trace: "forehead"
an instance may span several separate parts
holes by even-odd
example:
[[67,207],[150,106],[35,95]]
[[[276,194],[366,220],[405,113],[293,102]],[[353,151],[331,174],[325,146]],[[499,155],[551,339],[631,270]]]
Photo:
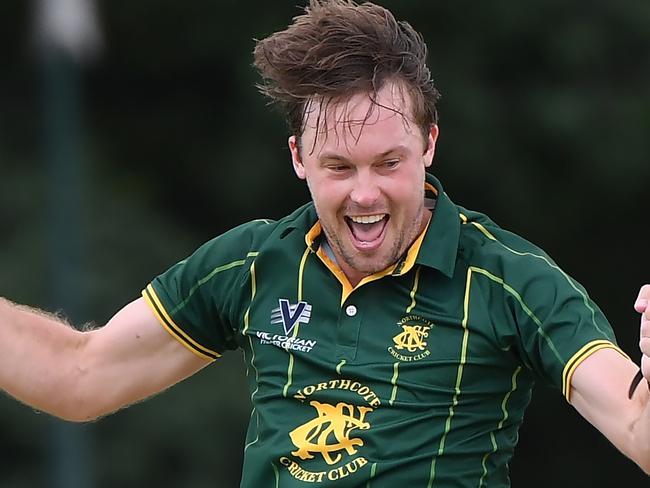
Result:
[[400,84],[390,83],[381,88],[376,94],[366,92],[358,93],[343,99],[313,99],[306,108],[304,130],[302,136],[303,147],[307,148],[309,152],[317,154],[327,149],[348,149],[369,144],[375,146],[380,153],[381,147],[404,142],[416,133],[416,124],[412,118],[411,97]]

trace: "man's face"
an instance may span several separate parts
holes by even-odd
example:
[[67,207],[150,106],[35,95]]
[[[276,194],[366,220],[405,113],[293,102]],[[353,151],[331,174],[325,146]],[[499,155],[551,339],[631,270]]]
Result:
[[354,286],[363,277],[387,268],[398,260],[426,225],[429,214],[424,207],[424,188],[425,168],[431,165],[438,131],[434,125],[425,141],[419,128],[409,117],[411,113],[410,101],[396,85],[388,84],[378,92],[374,105],[366,94],[355,95],[346,101],[330,106],[326,112],[326,123],[320,120],[318,103],[314,103],[308,114],[299,150],[295,136],[289,139],[294,169],[299,178],[306,179],[322,228],[341,268]]

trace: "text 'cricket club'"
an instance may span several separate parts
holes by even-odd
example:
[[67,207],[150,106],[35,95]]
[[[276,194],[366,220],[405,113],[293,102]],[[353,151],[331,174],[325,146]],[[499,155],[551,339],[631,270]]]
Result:
[[291,304],[288,299],[280,298],[278,301],[279,307],[272,310],[271,315],[271,324],[282,324],[284,331],[284,335],[260,331],[257,334],[261,344],[274,345],[283,349],[287,350],[303,352],[310,352],[315,345],[317,341],[305,339],[298,337],[299,324],[308,324],[311,317],[312,306],[306,302],[300,301],[295,304]]

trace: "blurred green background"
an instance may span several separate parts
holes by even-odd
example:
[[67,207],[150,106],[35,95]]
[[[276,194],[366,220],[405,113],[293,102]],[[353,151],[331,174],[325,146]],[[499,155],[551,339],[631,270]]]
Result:
[[[76,323],[104,323],[117,309],[136,297],[149,280],[213,236],[250,218],[279,218],[309,198],[305,188],[292,174],[283,119],[255,90],[256,75],[251,65],[254,41],[286,26],[300,11],[296,1],[222,0],[103,2],[97,7],[104,48],[92,62],[53,65],[34,40],[34,3],[12,0],[0,3],[0,240],[0,296],[52,310],[64,309]],[[422,32],[430,48],[430,66],[443,97],[439,106],[441,134],[433,169],[455,202],[486,213],[499,223],[543,247],[567,271],[584,284],[612,322],[622,347],[638,360],[638,318],[632,307],[640,284],[650,281],[647,236],[650,177],[650,5],[647,0],[495,0],[490,2],[379,0]],[[151,400],[86,426],[67,427],[0,395],[0,487],[205,487],[237,487],[249,406],[240,353],[231,353],[193,378]],[[648,487],[648,479],[575,413],[558,392],[539,385],[530,408],[511,467],[513,487]],[[55,165],[74,159],[77,168],[68,176]],[[67,207],[73,218],[56,212]]]

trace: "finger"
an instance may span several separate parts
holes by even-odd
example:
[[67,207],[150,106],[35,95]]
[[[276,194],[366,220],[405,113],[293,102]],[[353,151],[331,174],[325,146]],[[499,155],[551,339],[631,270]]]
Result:
[[635,310],[640,313],[645,313],[646,318],[650,319],[650,315],[648,312],[648,304],[650,301],[650,284],[645,284],[647,285],[642,286],[640,290],[637,298],[634,305]]
[[650,321],[642,318],[641,322],[640,331],[640,335],[639,346],[644,356],[650,357]]
[[650,338],[648,337],[642,337],[639,342],[639,346],[644,356],[650,357]]

